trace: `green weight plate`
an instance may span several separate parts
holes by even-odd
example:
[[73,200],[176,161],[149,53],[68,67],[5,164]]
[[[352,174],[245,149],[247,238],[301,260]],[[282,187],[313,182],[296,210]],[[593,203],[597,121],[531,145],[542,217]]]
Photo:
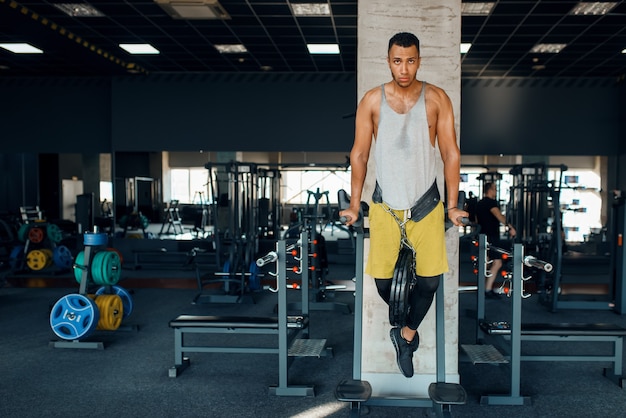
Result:
[[58,243],[62,241],[63,237],[63,235],[61,229],[55,224],[48,224],[46,230],[47,235],[50,240],[54,243]]
[[77,282],[81,283],[83,272],[86,268],[86,267],[84,263],[84,251],[80,251],[77,255],[74,262],[73,268],[74,272],[74,276]]

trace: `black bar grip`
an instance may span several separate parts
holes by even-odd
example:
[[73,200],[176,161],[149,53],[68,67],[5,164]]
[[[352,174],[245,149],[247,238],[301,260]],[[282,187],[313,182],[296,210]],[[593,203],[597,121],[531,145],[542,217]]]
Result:
[[[340,211],[348,209],[350,206],[350,195],[343,189],[338,190],[338,205]],[[354,227],[358,227],[362,226],[363,220],[363,215],[362,210],[360,207],[358,218],[353,224]],[[348,221],[347,217],[341,216],[338,220],[344,224]]]

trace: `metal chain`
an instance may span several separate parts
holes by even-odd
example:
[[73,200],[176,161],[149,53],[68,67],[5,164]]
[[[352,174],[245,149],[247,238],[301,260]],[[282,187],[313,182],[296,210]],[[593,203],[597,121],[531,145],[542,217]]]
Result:
[[381,203],[382,208],[388,213],[392,216],[397,223],[400,229],[401,235],[401,244],[412,251],[414,260],[416,254],[415,250],[411,244],[406,234],[406,230],[405,226],[408,221],[410,221],[410,217],[403,221],[401,221],[392,209],[388,207],[385,203]]

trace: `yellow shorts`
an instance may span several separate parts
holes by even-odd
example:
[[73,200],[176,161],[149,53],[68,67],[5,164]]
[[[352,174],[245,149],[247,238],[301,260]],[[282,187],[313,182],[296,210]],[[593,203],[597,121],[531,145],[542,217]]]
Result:
[[[448,271],[444,224],[444,212],[443,203],[439,203],[428,215],[418,222],[410,221],[406,222],[405,226],[407,237],[416,252],[416,275],[426,277],[436,276]],[[372,277],[380,279],[391,279],[393,275],[400,247],[401,235],[398,223],[392,215],[385,211],[382,204],[372,203],[369,210],[370,248],[365,272]],[[394,210],[400,220],[404,220],[404,210]]]

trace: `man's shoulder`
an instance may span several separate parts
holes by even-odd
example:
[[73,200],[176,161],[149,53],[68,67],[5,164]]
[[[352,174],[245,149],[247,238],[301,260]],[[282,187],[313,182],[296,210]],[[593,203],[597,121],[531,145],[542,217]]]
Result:
[[381,90],[381,86],[379,86],[371,89],[366,92],[361,100],[361,104],[365,104],[374,105],[378,103],[380,103],[382,95]]
[[427,82],[423,82],[426,87],[425,94],[426,94],[433,97],[442,98],[448,98],[448,96],[444,89],[436,85]]

